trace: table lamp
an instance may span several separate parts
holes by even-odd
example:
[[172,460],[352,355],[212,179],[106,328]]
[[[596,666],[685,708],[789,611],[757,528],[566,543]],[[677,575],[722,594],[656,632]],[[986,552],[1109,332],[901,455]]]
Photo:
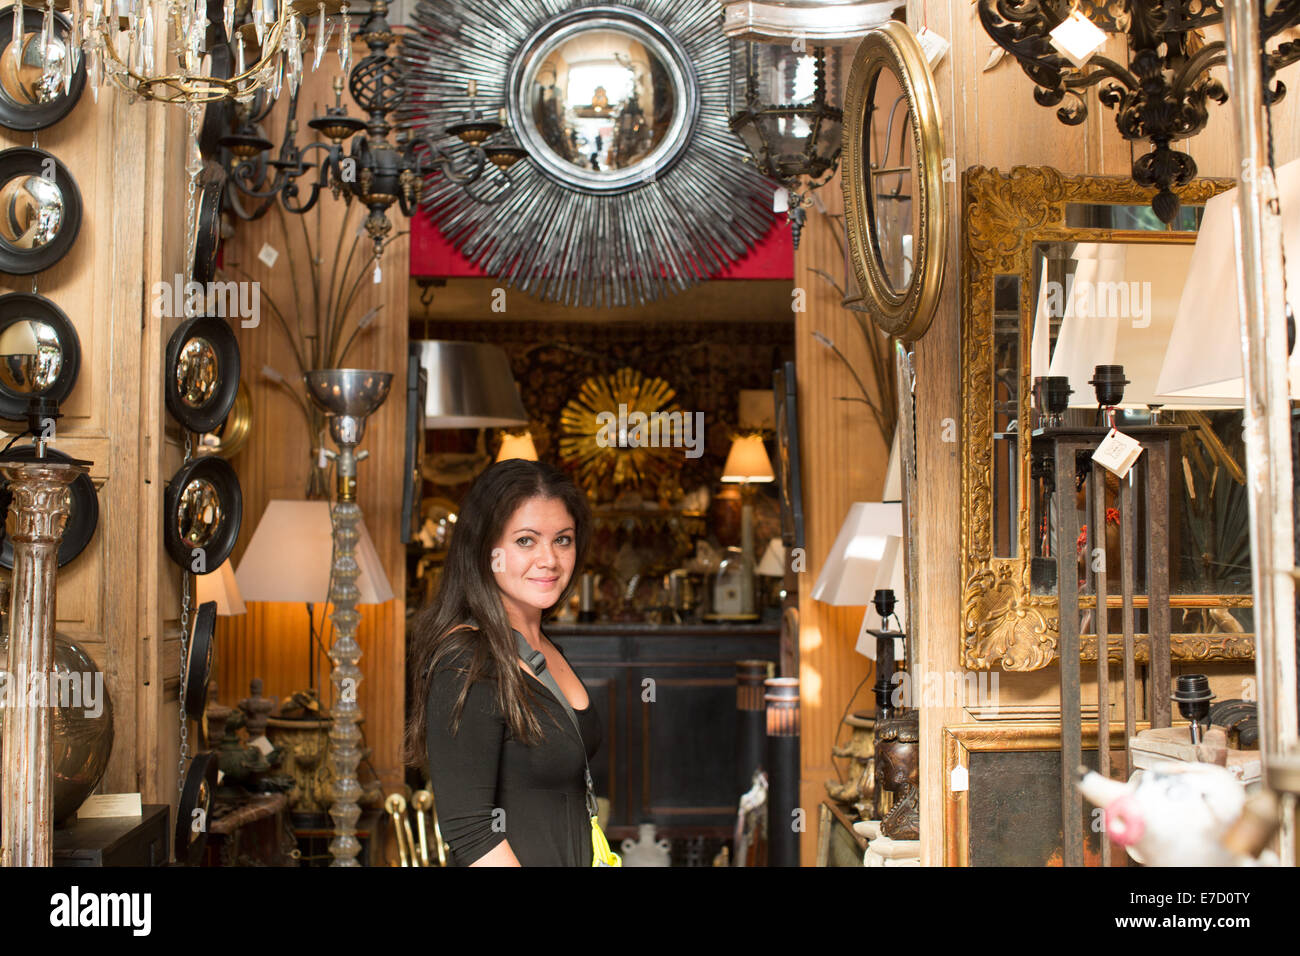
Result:
[[497,462],[513,459],[521,459],[533,461],[538,460],[537,452],[530,432],[526,431],[518,435],[508,433],[504,435],[496,458]]
[[209,574],[196,575],[195,606],[214,601],[217,606],[216,612],[218,616],[235,616],[247,613],[236,578],[236,573],[229,559]]
[[[816,600],[836,606],[869,606],[873,602],[883,566],[889,565],[892,578],[892,562],[889,554],[890,538],[895,539],[894,554],[901,565],[901,539],[903,535],[903,516],[901,502],[855,502],[851,506],[814,586],[811,596]],[[874,660],[874,639],[867,634],[870,611],[866,611],[856,648],[870,658]]]
[[[1234,234],[1234,214],[1237,191],[1235,187],[1210,199],[1206,204],[1158,382],[1159,392],[1171,400],[1196,403],[1197,407],[1241,407],[1243,403],[1242,338],[1241,307],[1239,303]],[[1276,172],[1286,266],[1286,285],[1290,303],[1300,303],[1300,159],[1279,167]],[[1300,347],[1290,355],[1289,372],[1292,400],[1300,399]]]
[[776,477],[760,433],[735,437],[725,463],[721,482],[740,483],[742,500],[742,557],[741,616],[756,615],[754,592],[755,559],[753,510],[752,506],[753,484],[774,481]]

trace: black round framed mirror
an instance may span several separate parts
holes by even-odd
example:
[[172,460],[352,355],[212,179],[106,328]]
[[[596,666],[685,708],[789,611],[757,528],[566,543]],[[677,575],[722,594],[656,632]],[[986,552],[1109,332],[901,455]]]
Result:
[[167,485],[164,497],[164,542],[170,558],[184,569],[198,573],[208,573],[217,569],[229,556],[236,542],[242,519],[242,491],[233,468],[224,459],[214,456],[204,456],[184,463]]
[[174,854],[177,862],[188,866],[197,866],[201,862],[206,845],[213,799],[217,785],[218,760],[215,753],[206,751],[194,755],[187,770],[180,800],[178,805],[174,844]]
[[216,601],[210,601],[200,604],[197,610],[188,649],[185,674],[185,708],[187,713],[197,718],[203,714],[206,706],[206,697],[213,659],[213,639],[216,615]]
[[199,177],[198,222],[194,253],[192,280],[205,285],[213,280],[216,270],[217,257],[220,241],[221,199],[225,184],[226,175],[220,164],[207,160]]
[[69,23],[59,12],[53,15],[53,33],[43,51],[41,41],[45,11],[37,6],[23,9],[21,31],[15,30],[14,8],[10,6],[0,12],[0,125],[16,131],[32,131],[46,128],[63,118],[74,108],[83,91],[86,77],[84,59],[77,62],[74,68],[69,56],[71,49]]
[[189,431],[203,433],[210,431],[226,420],[236,399],[240,378],[240,353],[237,341],[228,323],[219,317],[196,316],[184,321],[169,339],[164,364],[164,399],[169,413]]
[[0,151],[0,272],[25,275],[44,270],[64,257],[75,240],[81,224],[82,202],[78,187],[66,167],[50,153],[37,148],[18,147]]
[[0,418],[17,421],[25,420],[31,397],[44,397],[61,404],[70,393],[78,377],[80,361],[79,337],[66,314],[49,299],[30,293],[11,293],[0,297]]
[[[90,476],[84,473],[77,476],[69,486],[69,512],[57,554],[57,564],[61,568],[68,564],[85,550],[97,528],[99,513],[97,493]],[[35,445],[21,445],[0,453],[0,462],[31,461],[37,457]],[[6,533],[0,545],[0,567],[12,571],[14,560],[14,551],[12,539]],[[46,444],[44,457],[50,461],[70,463],[76,460]]]

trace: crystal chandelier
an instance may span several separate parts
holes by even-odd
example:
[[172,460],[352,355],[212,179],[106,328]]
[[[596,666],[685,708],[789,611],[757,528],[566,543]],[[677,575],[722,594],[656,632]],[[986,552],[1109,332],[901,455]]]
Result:
[[[305,20],[315,14],[319,16],[316,63],[332,27],[331,14],[341,14],[339,55],[345,71],[350,64],[348,3],[335,0],[325,3],[308,0],[57,0],[72,24],[71,54],[62,65],[65,84],[85,58],[88,85],[96,101],[100,87],[111,84],[135,98],[192,105],[224,100],[247,100],[259,89],[269,89],[275,98],[285,82],[295,91],[302,74],[303,50],[307,34]],[[46,0],[46,34],[51,34],[55,0]],[[156,52],[160,39],[166,52],[160,61]],[[16,0],[15,11],[21,16],[23,0]]]

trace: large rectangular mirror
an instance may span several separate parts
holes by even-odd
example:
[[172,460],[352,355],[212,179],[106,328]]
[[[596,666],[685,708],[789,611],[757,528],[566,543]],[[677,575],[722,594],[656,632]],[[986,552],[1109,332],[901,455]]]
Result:
[[[1183,209],[1172,227],[1160,222],[1149,209],[1147,191],[1123,177],[1069,177],[1049,168],[1017,167],[1008,174],[975,166],[964,178],[962,390],[964,441],[962,474],[963,658],[967,668],[1039,669],[1054,660],[1059,626],[1055,581],[1055,501],[1053,480],[1036,461],[1030,433],[1040,422],[1031,384],[1040,376],[1068,376],[1075,389],[1065,423],[1098,425],[1096,400],[1087,384],[1093,364],[1124,364],[1129,382],[1119,423],[1146,424],[1153,420],[1190,426],[1175,444],[1170,477],[1170,586],[1175,660],[1249,660],[1253,654],[1249,538],[1239,409],[1173,406],[1157,397],[1156,385],[1205,200],[1233,185],[1231,180],[1196,180],[1181,192]],[[1081,562],[1083,628],[1090,632],[1095,605],[1089,569]],[[1083,635],[1083,659],[1096,660],[1096,632]],[[1109,655],[1118,661],[1120,639],[1112,626]],[[1138,660],[1146,657],[1145,633],[1138,636]],[[1137,598],[1139,631],[1144,630],[1143,598]]]

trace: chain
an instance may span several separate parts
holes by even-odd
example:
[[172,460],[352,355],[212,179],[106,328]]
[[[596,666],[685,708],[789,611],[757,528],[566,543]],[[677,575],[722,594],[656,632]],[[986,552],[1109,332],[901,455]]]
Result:
[[[1281,253],[1283,299],[1288,328],[1288,337],[1293,348],[1298,337],[1295,327],[1295,315],[1288,298],[1286,260],[1285,234],[1283,234]],[[1272,104],[1267,94],[1264,99],[1267,159],[1270,170],[1273,174],[1276,190],[1276,166],[1274,146],[1274,132]],[[1280,217],[1281,211],[1276,194],[1271,203],[1271,211]]]
[[[187,106],[189,118],[189,140],[187,144],[187,169],[188,175],[186,215],[187,231],[185,270],[186,288],[193,277],[193,266],[199,229],[196,194],[199,175],[203,168],[202,159],[197,142],[199,134],[199,111],[198,104],[192,103]],[[188,302],[188,297],[183,297],[184,301]]]
[[[181,670],[178,696],[179,700],[179,718],[180,722],[179,735],[180,745],[178,767],[178,794],[183,795],[186,768],[188,756],[188,721],[185,703],[188,674],[190,634],[190,620],[192,608],[191,575],[189,569],[182,569],[181,590],[180,638],[181,644],[180,652]],[[192,435],[187,429],[184,434],[184,461],[189,462],[193,457],[193,448]]]

